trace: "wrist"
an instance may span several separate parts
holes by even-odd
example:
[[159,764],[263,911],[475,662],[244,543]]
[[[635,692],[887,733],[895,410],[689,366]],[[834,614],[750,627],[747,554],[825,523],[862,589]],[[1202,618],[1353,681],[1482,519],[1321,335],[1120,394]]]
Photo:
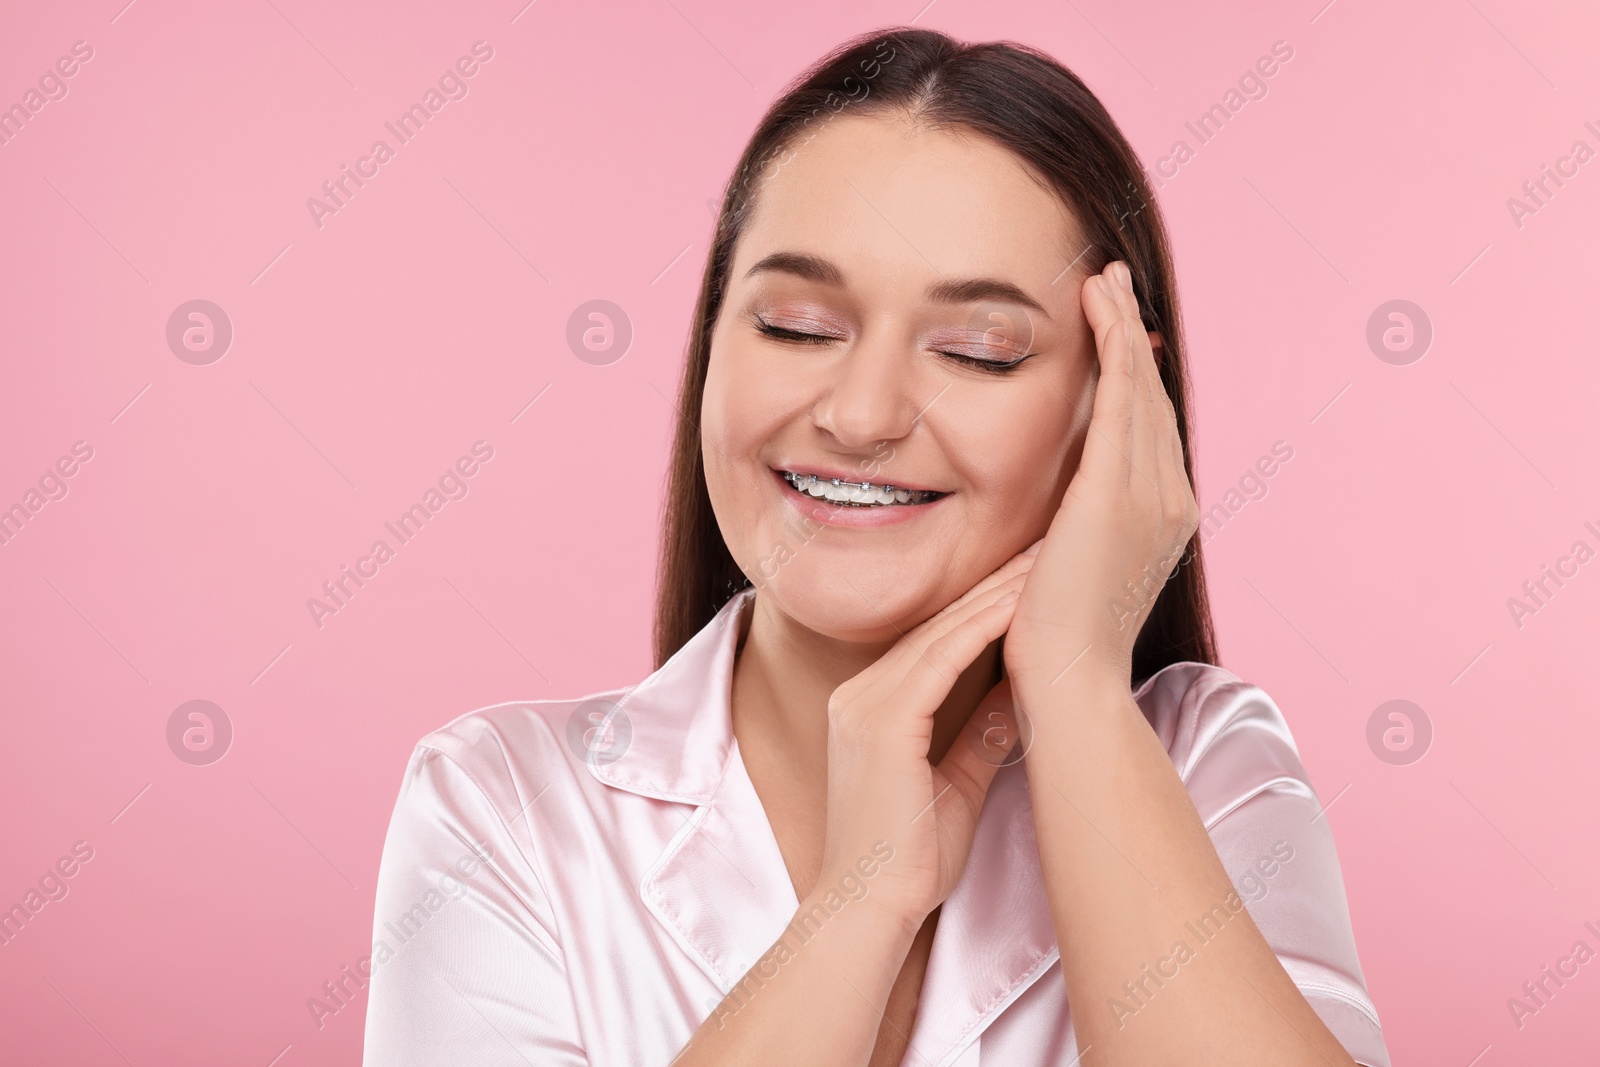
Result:
[[1086,694],[1131,691],[1131,658],[1126,652],[1107,643],[1097,643],[1080,638],[1052,642],[1049,652],[1024,651],[1007,643],[1005,669],[1014,689],[1019,695],[1048,696],[1065,691],[1081,692]]
[[1065,719],[1081,719],[1086,716],[1102,717],[1138,705],[1133,699],[1129,672],[1111,664],[1092,661],[1086,654],[1077,664],[1053,677],[1044,677],[1042,673],[1013,679],[1013,691],[1019,705],[1030,718],[1035,728]]
[[875,898],[870,891],[858,896],[847,895],[823,882],[800,902],[787,932],[803,944],[821,935],[850,944],[870,953],[881,953],[902,960],[926,917],[914,915],[912,911]]
[[[820,917],[849,916],[848,926],[868,926],[886,929],[909,940],[917,932],[931,907],[921,907],[919,903],[926,895],[925,881],[913,871],[903,869],[908,858],[888,840],[878,840],[869,848],[832,850],[825,861],[816,881],[800,902],[800,913]],[[853,862],[839,857],[857,855]]]

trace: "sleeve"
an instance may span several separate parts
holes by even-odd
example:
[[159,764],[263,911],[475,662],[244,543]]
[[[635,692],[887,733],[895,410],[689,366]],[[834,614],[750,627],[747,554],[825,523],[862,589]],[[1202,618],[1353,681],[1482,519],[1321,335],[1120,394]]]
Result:
[[1224,866],[1254,921],[1309,1004],[1353,1058],[1365,1067],[1391,1067],[1379,1019],[1367,991],[1358,957],[1339,861],[1328,820],[1305,771],[1283,715],[1264,691],[1218,671],[1222,680],[1195,686],[1183,700],[1197,704],[1187,746],[1194,755],[1181,760],[1179,769]]
[[499,812],[467,771],[443,752],[422,743],[410,758],[385,840],[378,879],[363,1062],[369,1067],[469,1064],[479,1067],[561,1067],[586,1064],[554,917],[538,871],[510,828],[521,814]]

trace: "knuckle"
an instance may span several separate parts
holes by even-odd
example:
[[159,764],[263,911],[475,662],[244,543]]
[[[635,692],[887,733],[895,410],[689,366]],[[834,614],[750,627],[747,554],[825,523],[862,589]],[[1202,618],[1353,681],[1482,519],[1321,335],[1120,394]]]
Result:
[[838,736],[847,740],[852,747],[863,749],[868,748],[875,733],[872,716],[864,714],[847,716],[838,722]]
[[828,729],[830,748],[843,752],[861,753],[870,751],[874,737],[878,732],[873,727],[872,716],[865,714],[857,714],[836,719],[830,718]]
[[953,632],[942,636],[928,647],[923,654],[922,661],[926,666],[946,676],[960,665],[954,664],[953,642],[957,635]]
[[828,701],[827,713],[830,726],[848,726],[854,717],[852,709],[855,702],[853,693],[849,692],[844,685],[833,692]]

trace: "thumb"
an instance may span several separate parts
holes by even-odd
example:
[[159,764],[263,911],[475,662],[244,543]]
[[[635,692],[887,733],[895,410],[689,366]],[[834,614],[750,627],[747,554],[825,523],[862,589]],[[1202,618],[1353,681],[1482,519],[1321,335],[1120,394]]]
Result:
[[[1020,760],[1031,737],[1024,736],[1026,720],[1014,706],[1009,679],[1002,679],[980,703],[947,753],[938,765],[938,769],[955,790],[961,793],[975,819],[998,768]],[[1014,749],[1020,739],[1024,743],[1021,752]]]

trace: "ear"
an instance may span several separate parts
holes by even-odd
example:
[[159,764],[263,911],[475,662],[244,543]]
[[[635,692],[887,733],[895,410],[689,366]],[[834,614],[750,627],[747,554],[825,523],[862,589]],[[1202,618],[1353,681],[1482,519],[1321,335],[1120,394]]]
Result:
[[1147,331],[1147,335],[1158,370],[1164,371],[1166,355],[1163,340],[1159,332],[1155,331]]

